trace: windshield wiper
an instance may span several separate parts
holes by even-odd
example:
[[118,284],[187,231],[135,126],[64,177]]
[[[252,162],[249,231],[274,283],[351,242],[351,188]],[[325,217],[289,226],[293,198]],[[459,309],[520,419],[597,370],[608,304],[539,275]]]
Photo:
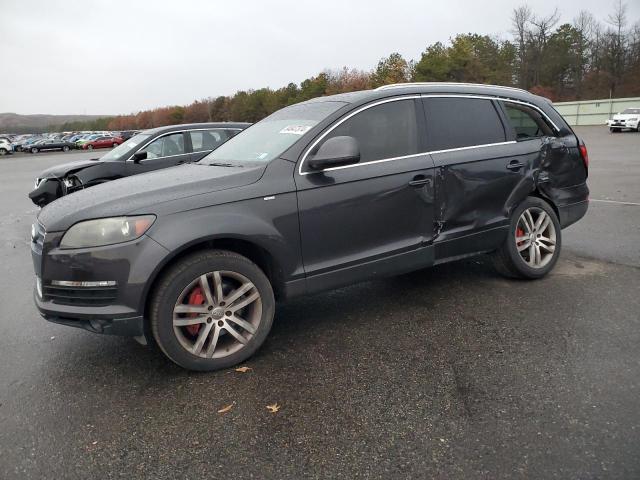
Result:
[[215,162],[213,163],[206,163],[206,165],[212,166],[231,167],[237,166],[230,163]]

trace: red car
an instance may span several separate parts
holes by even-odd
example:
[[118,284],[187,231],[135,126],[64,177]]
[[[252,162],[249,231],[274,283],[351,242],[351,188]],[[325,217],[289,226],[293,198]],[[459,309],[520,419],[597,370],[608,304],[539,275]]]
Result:
[[114,148],[118,146],[124,142],[123,138],[111,136],[103,136],[97,138],[82,145],[82,149],[86,149],[91,150],[95,148]]

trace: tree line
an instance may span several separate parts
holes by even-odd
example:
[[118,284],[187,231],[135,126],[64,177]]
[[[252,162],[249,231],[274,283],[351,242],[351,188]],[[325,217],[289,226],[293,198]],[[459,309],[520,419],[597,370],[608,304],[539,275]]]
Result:
[[610,14],[602,22],[587,11],[582,11],[570,22],[561,24],[558,10],[542,15],[535,14],[527,5],[514,9],[511,18],[511,38],[507,39],[473,33],[459,34],[445,43],[437,42],[428,46],[418,60],[407,60],[397,52],[381,59],[374,69],[367,71],[344,67],[340,70],[326,70],[298,84],[292,83],[278,89],[265,88],[238,92],[233,95],[198,100],[187,106],[170,106],[102,119],[87,123],[78,122],[57,126],[57,130],[109,129],[116,130],[143,129],[173,124],[213,121],[238,121],[255,122],[283,107],[315,97],[378,87],[386,84],[417,81],[486,83],[519,87],[558,101],[635,96],[640,96],[640,21],[632,23],[629,18],[626,4],[618,0]]

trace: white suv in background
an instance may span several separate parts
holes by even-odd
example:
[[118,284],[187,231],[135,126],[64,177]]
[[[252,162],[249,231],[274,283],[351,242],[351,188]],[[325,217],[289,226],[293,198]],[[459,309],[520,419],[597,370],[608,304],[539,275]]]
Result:
[[5,138],[0,138],[0,156],[12,153],[13,149],[11,143]]
[[612,133],[620,132],[624,129],[630,129],[640,131],[640,108],[635,107],[625,109],[625,110],[614,115],[613,119],[606,121],[609,128]]

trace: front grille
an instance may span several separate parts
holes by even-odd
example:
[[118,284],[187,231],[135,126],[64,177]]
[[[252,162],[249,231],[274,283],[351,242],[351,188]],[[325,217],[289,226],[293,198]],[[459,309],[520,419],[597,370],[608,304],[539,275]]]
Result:
[[63,286],[43,285],[43,299],[51,302],[64,305],[85,306],[104,306],[112,304],[115,300],[117,295],[117,287],[84,287],[80,288]]
[[46,231],[43,225],[42,226],[39,222],[35,222],[33,226],[32,236],[31,241],[31,247],[33,251],[39,255],[42,254],[42,250],[43,248]]

